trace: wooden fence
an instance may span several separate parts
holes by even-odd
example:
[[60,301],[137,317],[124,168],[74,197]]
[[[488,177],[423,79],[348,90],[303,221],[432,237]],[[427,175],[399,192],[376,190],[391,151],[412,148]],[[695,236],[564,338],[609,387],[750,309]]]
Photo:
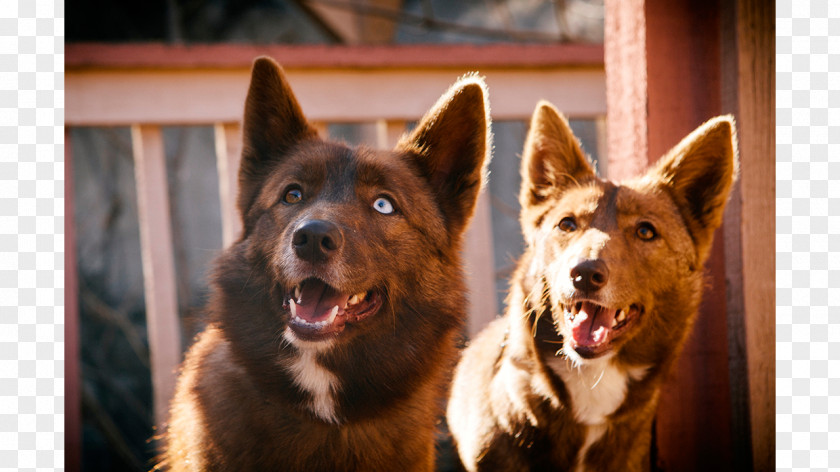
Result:
[[[538,99],[548,99],[571,117],[603,119],[606,114],[606,93],[602,47],[572,45],[512,46],[300,47],[117,45],[67,45],[66,58],[66,126],[130,126],[137,186],[145,292],[154,395],[155,422],[159,425],[166,421],[168,401],[174,390],[175,373],[182,356],[162,125],[214,125],[224,246],[234,240],[241,227],[235,208],[240,143],[240,121],[253,58],[265,54],[273,57],[283,65],[306,116],[326,135],[328,123],[376,123],[376,144],[386,148],[392,146],[409,121],[417,120],[460,75],[475,69],[487,78],[493,120],[528,120]],[[474,334],[498,313],[495,296],[490,207],[485,192],[466,238],[465,253],[471,295],[467,330]],[[69,336],[66,383],[70,398],[79,386],[77,337]],[[73,443],[78,447],[79,417],[70,404],[67,417],[68,463],[73,461]],[[67,306],[67,331],[78,330],[77,307]],[[75,260],[74,246],[67,245],[68,260]],[[68,274],[75,278],[75,267],[68,267]],[[68,152],[67,168],[72,168]]]

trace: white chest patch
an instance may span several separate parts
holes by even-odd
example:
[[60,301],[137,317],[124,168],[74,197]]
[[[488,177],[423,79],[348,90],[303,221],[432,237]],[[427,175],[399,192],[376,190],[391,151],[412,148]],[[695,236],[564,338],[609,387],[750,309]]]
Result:
[[626,368],[618,367],[608,358],[580,362],[563,357],[548,358],[547,364],[563,381],[571,399],[572,407],[576,420],[584,425],[586,430],[584,442],[577,456],[576,472],[585,471],[584,460],[588,449],[603,436],[606,430],[606,417],[615,412],[621,405],[626,397],[628,380],[640,380],[647,372],[649,367],[645,366]]
[[295,383],[311,395],[312,399],[308,407],[314,414],[325,421],[332,423],[339,423],[336,415],[333,394],[338,390],[339,382],[336,376],[317,362],[317,351],[312,349],[303,349],[299,351],[299,356],[286,366],[292,375]]
[[617,367],[608,359],[589,361],[575,367],[567,358],[556,357],[549,359],[548,366],[561,377],[570,396],[576,420],[585,425],[596,425],[604,423],[607,416],[615,412],[624,400],[626,395],[627,383],[630,373],[625,369]]

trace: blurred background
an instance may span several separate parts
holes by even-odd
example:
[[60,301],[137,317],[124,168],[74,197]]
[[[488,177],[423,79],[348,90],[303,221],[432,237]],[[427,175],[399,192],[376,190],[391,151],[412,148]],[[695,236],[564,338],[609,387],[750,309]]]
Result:
[[[604,5],[602,0],[276,0],[150,0],[142,2],[118,2],[98,0],[66,0],[66,41],[69,47],[91,45],[161,44],[174,46],[207,45],[326,45],[377,46],[500,44],[523,47],[561,44],[601,46],[604,36]],[[154,456],[155,417],[138,210],[138,198],[131,127],[92,123],[68,128],[72,168],[78,280],[82,422],[82,470],[147,470]],[[215,126],[164,124],[160,128],[163,143],[181,347],[185,349],[202,326],[202,308],[207,296],[206,274],[210,263],[223,247],[223,227]],[[519,158],[527,129],[527,116],[493,120],[495,146],[489,191],[489,227],[491,231],[495,313],[503,311],[507,280],[523,247],[518,218]],[[571,124],[584,149],[604,172],[604,113],[599,116],[572,116]],[[375,121],[323,122],[328,137],[354,144],[381,145]],[[441,454],[440,471],[452,468],[448,450]],[[470,69],[452,70],[450,82]],[[401,129],[409,129],[414,123],[407,119]],[[603,71],[602,56],[594,67]],[[341,93],[342,83],[334,83],[336,93]],[[491,108],[496,97],[491,83]]]

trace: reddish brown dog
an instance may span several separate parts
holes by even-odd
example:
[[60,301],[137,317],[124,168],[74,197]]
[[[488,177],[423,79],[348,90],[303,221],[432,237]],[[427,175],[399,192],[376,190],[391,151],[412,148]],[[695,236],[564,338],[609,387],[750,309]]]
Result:
[[713,118],[684,139],[643,176],[620,184],[597,178],[565,120],[549,103],[540,103],[534,113],[522,162],[521,219],[527,247],[512,281],[508,314],[494,322],[469,345],[457,369],[447,415],[461,458],[468,471],[577,470],[602,471],[641,471],[650,469],[651,427],[662,381],[678,355],[694,319],[702,295],[704,264],[737,171],[734,123],[730,117]]
[[217,259],[209,305],[210,323],[186,355],[172,407],[162,466],[174,470],[263,471],[428,471],[434,468],[435,431],[444,380],[456,361],[455,339],[464,320],[467,301],[459,252],[462,236],[484,182],[490,146],[489,119],[484,81],[475,76],[462,77],[392,151],[379,151],[322,140],[305,118],[278,64],[266,57],[255,62],[245,108],[238,208],[243,222],[243,235]]

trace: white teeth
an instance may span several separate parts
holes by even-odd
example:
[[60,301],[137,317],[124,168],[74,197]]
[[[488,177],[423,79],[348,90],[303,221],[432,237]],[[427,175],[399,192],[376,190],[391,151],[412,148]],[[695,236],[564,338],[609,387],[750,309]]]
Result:
[[615,318],[615,321],[619,323],[625,320],[626,318],[626,314],[624,310],[621,310]]
[[354,305],[359,303],[364,300],[367,296],[367,292],[360,292],[362,293],[355,294],[348,300],[347,305]]
[[298,300],[299,302],[300,298],[301,290],[299,285],[296,285],[294,291],[295,300]]
[[328,318],[324,320],[316,322],[310,322],[301,318],[296,315],[296,304],[294,300],[289,300],[289,304],[291,315],[292,321],[298,324],[316,328],[322,328],[332,323],[337,315],[338,311],[338,306],[333,307]]
[[365,299],[367,295],[367,292],[363,292],[361,293],[355,294],[350,297],[346,303],[344,308],[355,305],[359,303]]
[[294,317],[292,318],[295,323],[317,328],[321,328],[329,324],[326,320],[324,321],[316,322],[312,323],[302,319],[296,316],[292,316]]

